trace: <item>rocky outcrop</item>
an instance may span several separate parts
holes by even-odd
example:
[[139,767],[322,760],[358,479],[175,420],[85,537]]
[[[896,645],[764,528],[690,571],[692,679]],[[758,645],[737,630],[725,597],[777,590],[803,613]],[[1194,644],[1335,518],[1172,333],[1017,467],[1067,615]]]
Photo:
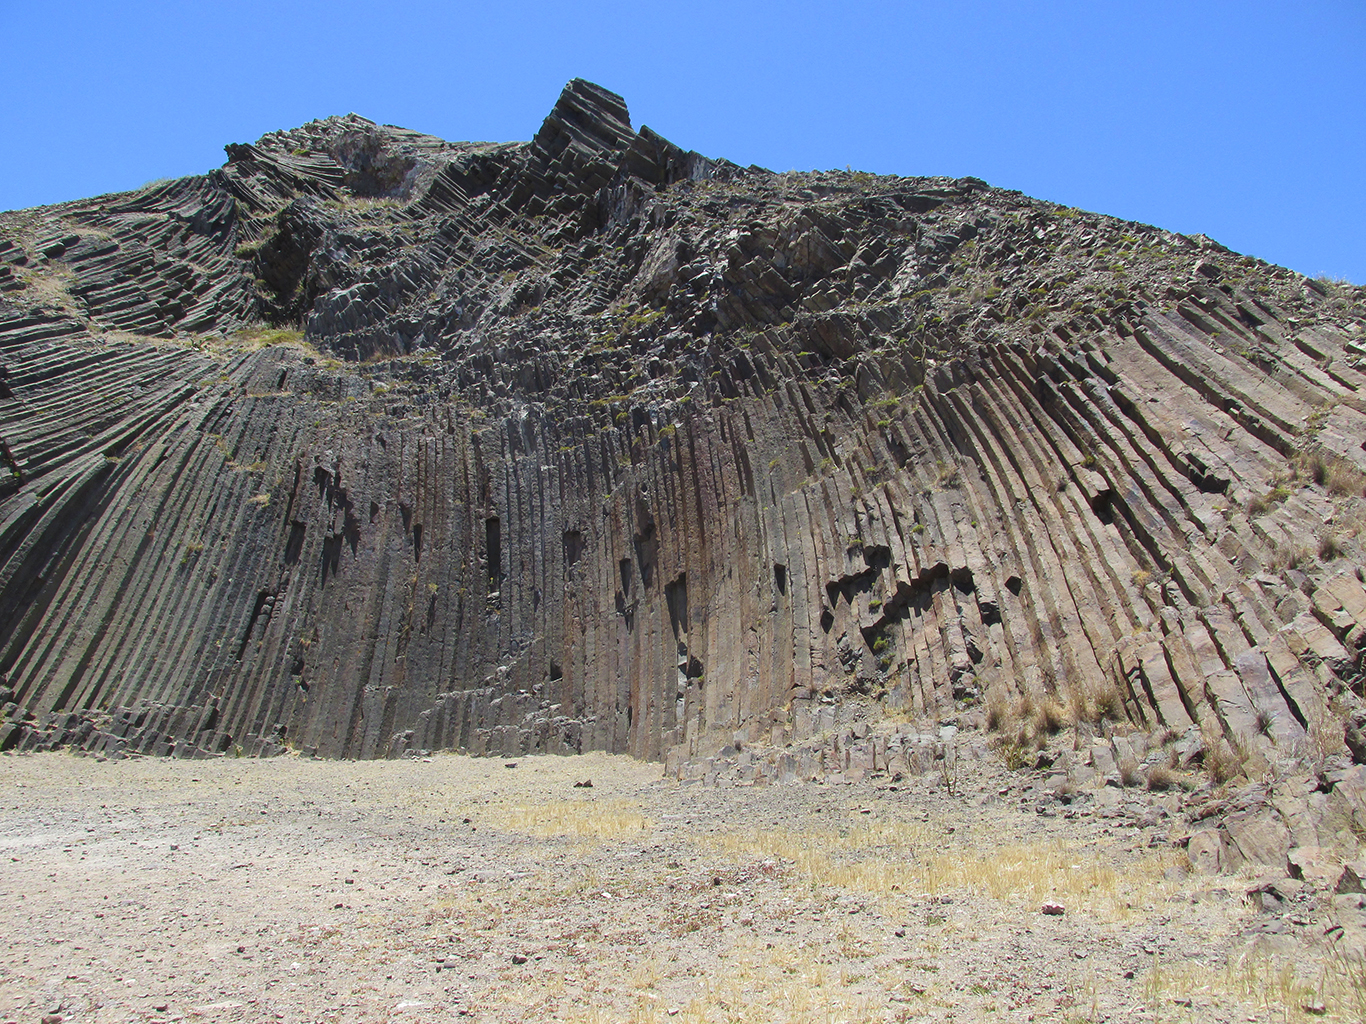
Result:
[[878,177],[846,172],[776,174],[691,154],[631,122],[619,96],[574,81],[529,144],[452,144],[348,115],[230,147],[224,168],[131,193],[0,216],[0,662],[7,694],[0,748],[57,745],[184,754],[305,748],[330,756],[387,756],[440,747],[501,754],[607,749],[694,765],[725,748],[796,746],[887,712],[989,726],[1016,745],[1061,716],[1202,734],[1210,751],[1344,753],[1344,717],[1360,706],[1366,593],[1361,582],[1366,297],[1361,288],[1310,280],[1195,238],[1056,206],[967,179]]

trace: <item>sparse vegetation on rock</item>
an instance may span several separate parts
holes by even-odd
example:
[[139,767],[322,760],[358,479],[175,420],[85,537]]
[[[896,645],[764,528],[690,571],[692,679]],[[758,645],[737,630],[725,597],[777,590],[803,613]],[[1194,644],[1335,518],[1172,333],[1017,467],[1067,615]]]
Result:
[[950,723],[1024,763],[1062,734],[1200,733],[1215,777],[1227,749],[1274,766],[1304,749],[1351,757],[1332,728],[1362,703],[1366,589],[1361,585],[1366,297],[1349,283],[1309,280],[1212,243],[995,189],[978,180],[767,171],[691,154],[630,121],[620,97],[576,80],[528,144],[450,143],[347,115],[230,146],[225,167],[136,192],[1,215],[0,671],[10,692],[0,747],[189,754],[297,750],[371,758],[440,749],[507,755],[599,749],[632,753],[705,778],[743,749],[755,780],[832,771],[840,731],[883,720]]

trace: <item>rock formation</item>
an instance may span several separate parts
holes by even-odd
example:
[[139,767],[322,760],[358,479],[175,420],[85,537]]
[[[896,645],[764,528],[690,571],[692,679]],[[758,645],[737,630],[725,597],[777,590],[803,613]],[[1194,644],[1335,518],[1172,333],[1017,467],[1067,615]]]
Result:
[[883,714],[988,725],[1012,748],[1062,720],[1121,721],[1198,737],[1209,753],[1345,752],[1344,723],[1360,720],[1366,597],[1361,578],[1366,441],[1366,288],[1314,280],[1192,238],[957,179],[768,171],[705,158],[631,125],[620,97],[575,80],[529,144],[450,143],[348,114],[228,147],[223,168],[129,193],[0,215],[0,749],[60,745],[187,755],[297,748],[341,758],[447,748],[502,755],[601,749],[692,763],[726,747],[786,747]]

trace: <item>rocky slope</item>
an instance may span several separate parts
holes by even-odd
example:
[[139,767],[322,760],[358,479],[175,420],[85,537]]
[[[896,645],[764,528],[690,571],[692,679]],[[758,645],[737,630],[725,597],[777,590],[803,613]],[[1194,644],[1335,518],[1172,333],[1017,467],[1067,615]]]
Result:
[[230,147],[223,168],[127,193],[0,216],[0,699],[0,748],[62,745],[162,753],[269,752],[290,745],[330,756],[375,757],[443,747],[504,754],[601,748],[706,772],[717,754],[792,748],[786,771],[844,770],[859,722],[892,715],[988,727],[1011,758],[1068,722],[1117,723],[1182,737],[1211,762],[1364,756],[1359,732],[1366,608],[1361,572],[1366,445],[1366,289],[1309,279],[1195,238],[1046,203],[975,180],[769,171],[701,157],[631,124],[620,97],[575,80],[529,144],[454,144],[346,115]]

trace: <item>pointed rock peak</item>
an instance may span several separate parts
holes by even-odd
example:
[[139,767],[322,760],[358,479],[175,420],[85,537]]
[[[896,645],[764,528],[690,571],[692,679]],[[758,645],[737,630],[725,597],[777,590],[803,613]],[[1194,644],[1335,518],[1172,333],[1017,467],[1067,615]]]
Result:
[[552,112],[568,120],[580,118],[613,126],[621,133],[629,136],[632,132],[627,104],[622,97],[592,82],[577,78],[566,84]]
[[533,142],[533,149],[551,160],[572,144],[585,149],[609,152],[624,149],[634,135],[626,103],[622,97],[586,80],[574,79],[565,87],[550,114],[544,121]]

